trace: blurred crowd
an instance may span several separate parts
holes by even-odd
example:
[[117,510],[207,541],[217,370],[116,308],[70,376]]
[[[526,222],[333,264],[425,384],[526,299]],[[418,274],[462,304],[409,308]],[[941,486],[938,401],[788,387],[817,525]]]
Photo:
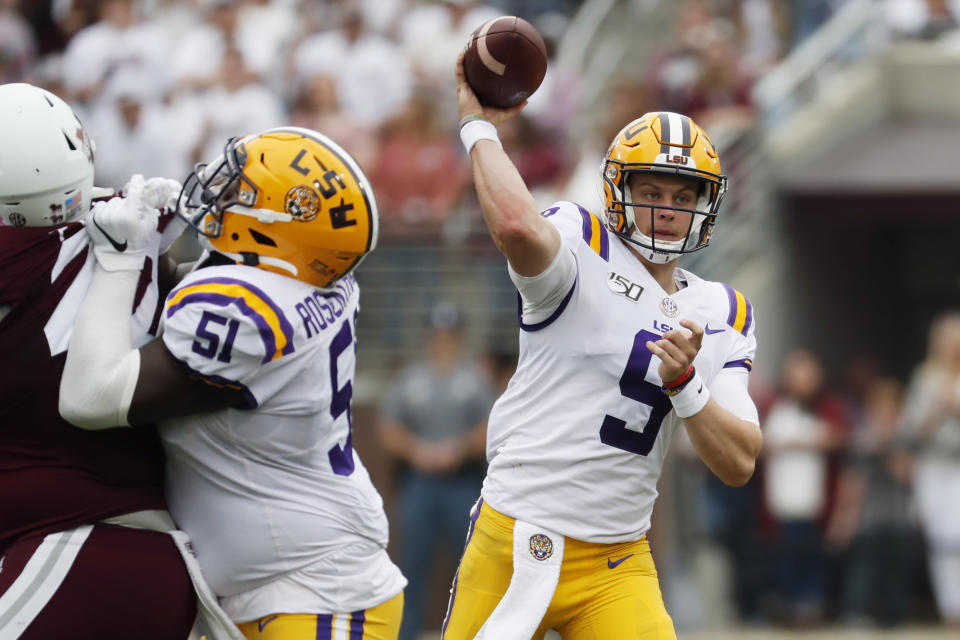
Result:
[[[623,15],[667,15],[668,29],[646,28],[639,18],[635,32],[651,44],[652,56],[639,61],[629,57],[610,73],[602,96],[583,96],[578,89],[578,70],[563,67],[556,55],[581,0],[185,0],[0,0],[0,82],[26,81],[48,88],[74,105],[98,144],[97,175],[102,186],[120,187],[134,171],[150,175],[185,176],[195,162],[215,157],[224,138],[285,123],[319,129],[348,149],[371,176],[381,205],[386,238],[455,241],[482,227],[456,218],[462,208],[473,211],[466,164],[456,139],[453,59],[479,24],[501,14],[515,14],[530,20],[544,37],[551,60],[546,79],[525,112],[500,134],[530,187],[547,202],[558,197],[596,198],[595,157],[624,123],[651,109],[687,113],[719,141],[751,127],[756,117],[749,93],[756,80],[849,0],[701,0],[624,2]],[[884,0],[892,34],[927,38],[956,32],[960,10],[957,0]],[[577,176],[581,163],[587,165],[586,176]]]
[[[771,385],[755,375],[752,392],[760,407],[764,442],[756,474],[744,489],[730,489],[708,474],[697,473],[695,456],[679,442],[670,523],[690,538],[677,544],[674,554],[697,553],[710,546],[728,568],[728,583],[713,589],[712,597],[731,610],[714,616],[714,623],[725,615],[749,624],[773,624],[802,629],[833,623],[858,628],[885,628],[938,620],[960,629],[960,474],[960,313],[953,311],[939,316],[930,327],[927,353],[906,381],[882,371],[874,356],[858,358],[843,372],[827,372],[818,354],[800,347],[786,355]],[[684,571],[670,567],[665,573],[667,599],[710,593],[709,583],[696,575],[684,586]],[[680,604],[678,624],[702,625],[709,615],[686,612]],[[679,477],[693,473],[699,480],[690,484]]]
[[500,133],[530,187],[547,198],[562,196],[580,159],[584,137],[591,139],[590,152],[603,147],[623,123],[650,109],[688,112],[709,130],[744,128],[753,120],[749,91],[753,79],[791,47],[790,20],[803,21],[770,0],[712,2],[652,3],[676,6],[674,33],[646,34],[666,43],[657,56],[616,75],[606,107],[591,117],[591,131],[572,131],[584,109],[594,105],[578,93],[576,71],[556,64],[555,54],[581,2],[520,0],[334,0],[322,2],[299,0],[0,0],[0,82],[28,81],[49,88],[75,106],[97,143],[97,177],[102,186],[120,187],[134,171],[150,175],[185,176],[194,163],[216,157],[225,138],[286,123],[319,129],[348,149],[371,176],[384,217],[383,228],[386,238],[455,241],[476,225],[455,223],[456,211],[471,207],[466,163],[457,140],[452,62],[471,34],[485,20],[507,13],[530,19],[544,37],[551,60],[547,78],[522,117]]

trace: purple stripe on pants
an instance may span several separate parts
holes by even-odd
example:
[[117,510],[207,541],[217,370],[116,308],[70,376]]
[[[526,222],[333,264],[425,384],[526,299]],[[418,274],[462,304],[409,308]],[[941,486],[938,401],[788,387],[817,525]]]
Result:
[[[450,618],[456,597],[459,572],[459,566],[454,578],[451,594],[441,633],[441,640],[445,634]],[[470,517],[470,524],[464,550],[465,555],[473,534],[484,500],[480,498],[473,512]]]
[[362,610],[351,613],[351,618],[349,640],[362,640],[363,636],[365,619],[365,610]]
[[316,640],[333,640],[333,614],[317,614],[317,621]]

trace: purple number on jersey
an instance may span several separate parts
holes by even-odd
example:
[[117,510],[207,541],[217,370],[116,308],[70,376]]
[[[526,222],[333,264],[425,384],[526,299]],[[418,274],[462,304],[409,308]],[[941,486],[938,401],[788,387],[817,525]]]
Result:
[[229,363],[231,359],[232,349],[239,327],[239,321],[235,319],[230,319],[208,311],[204,311],[196,331],[197,338],[207,341],[205,345],[196,340],[192,343],[192,352],[207,358],[213,358],[217,351],[220,339],[218,335],[208,329],[208,324],[212,323],[216,325],[227,325],[228,327],[223,347],[217,357],[220,362]]
[[645,346],[648,340],[655,341],[660,339],[659,335],[642,329],[635,336],[634,343],[625,368],[620,380],[620,388],[622,395],[643,404],[651,407],[651,413],[642,430],[636,431],[626,428],[626,422],[609,414],[605,415],[600,431],[600,438],[602,443],[636,454],[646,456],[652,449],[664,418],[672,408],[671,402],[658,385],[648,382],[645,377],[653,354]]
[[345,320],[337,334],[331,342],[329,349],[332,394],[330,408],[331,417],[335,420],[345,412],[347,416],[348,434],[345,445],[342,449],[339,444],[334,445],[328,452],[328,457],[333,470],[337,475],[348,476],[353,473],[355,466],[352,447],[352,417],[350,407],[352,399],[352,380],[348,380],[343,386],[338,388],[339,381],[337,359],[351,344],[355,345],[352,335],[349,321]]

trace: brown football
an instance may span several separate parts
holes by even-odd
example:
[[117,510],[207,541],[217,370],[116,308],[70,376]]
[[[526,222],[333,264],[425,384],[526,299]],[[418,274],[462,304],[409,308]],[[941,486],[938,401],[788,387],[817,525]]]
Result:
[[475,30],[466,46],[463,65],[466,80],[482,104],[502,108],[510,107],[525,101],[540,85],[546,72],[547,64],[546,48],[542,38],[535,28],[524,19],[513,16],[501,16],[485,23]]

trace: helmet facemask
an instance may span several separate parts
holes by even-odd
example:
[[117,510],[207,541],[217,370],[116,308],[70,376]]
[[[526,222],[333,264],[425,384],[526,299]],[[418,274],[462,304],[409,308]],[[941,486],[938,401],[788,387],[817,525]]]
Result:
[[[714,203],[711,195],[716,189],[715,185],[706,180],[674,171],[664,171],[653,168],[636,169],[632,167],[620,169],[618,184],[613,185],[614,197],[611,208],[624,212],[617,214],[624,217],[614,232],[640,249],[641,255],[649,261],[659,264],[665,264],[676,259],[682,254],[699,250],[709,244],[716,218],[716,209],[720,202]],[[695,180],[697,194],[694,208],[643,203],[631,191],[631,178],[642,174],[671,175]],[[690,215],[683,238],[676,240],[657,239],[658,217],[673,211],[675,216]],[[641,226],[650,229],[650,235],[640,232]],[[649,225],[637,224],[640,219],[649,220]],[[658,226],[664,226],[662,220]]]

